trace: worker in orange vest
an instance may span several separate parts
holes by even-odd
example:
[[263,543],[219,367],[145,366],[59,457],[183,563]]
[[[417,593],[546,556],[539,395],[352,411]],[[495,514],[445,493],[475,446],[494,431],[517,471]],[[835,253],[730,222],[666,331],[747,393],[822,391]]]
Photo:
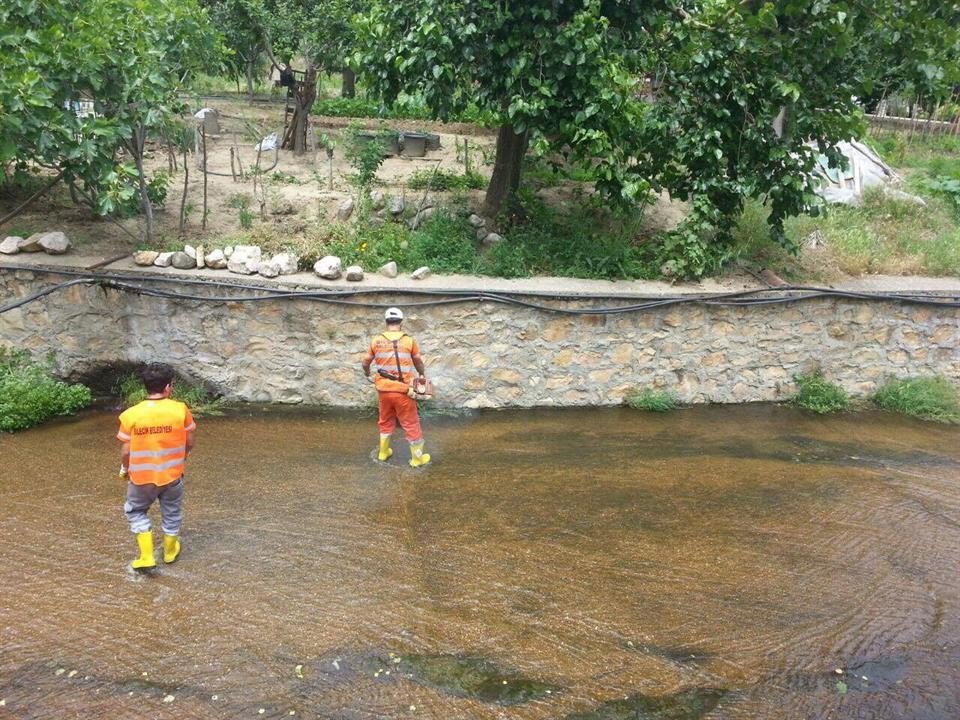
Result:
[[137,541],[141,555],[130,563],[135,570],[146,570],[156,566],[150,520],[147,513],[153,502],[159,501],[163,534],[163,559],[168,565],[176,560],[181,550],[179,536],[182,520],[183,475],[185,461],[193,447],[193,433],[196,426],[189,409],[184,403],[170,399],[175,371],[167,364],[153,363],[145,366],[139,373],[148,394],[147,399],[128,409],[119,416],[120,426],[117,438],[123,443],[120,476],[128,482],[124,511]]
[[[380,433],[378,459],[385,462],[391,455],[390,439],[398,421],[403,429],[410,446],[411,454],[409,464],[416,468],[430,463],[430,455],[423,452],[424,443],[413,386],[415,379],[414,371],[425,380],[426,375],[418,344],[402,330],[403,314],[399,308],[391,307],[385,311],[386,330],[372,339],[362,365],[364,375],[376,385],[379,401],[379,427]],[[371,365],[375,365],[375,372],[371,374]]]

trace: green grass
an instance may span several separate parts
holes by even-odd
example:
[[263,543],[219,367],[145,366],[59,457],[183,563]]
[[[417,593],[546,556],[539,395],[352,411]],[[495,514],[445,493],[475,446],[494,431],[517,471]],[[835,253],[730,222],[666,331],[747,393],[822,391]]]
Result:
[[79,384],[71,385],[55,379],[51,375],[51,367],[33,361],[26,352],[0,347],[0,431],[13,432],[35,426],[55,416],[72,414],[90,404],[93,400],[90,391],[86,386]]
[[678,397],[670,391],[648,389],[639,389],[629,394],[626,399],[626,404],[630,407],[634,409],[656,412],[667,412],[675,410],[680,407],[681,404]]
[[[222,401],[214,396],[202,386],[194,385],[178,377],[173,382],[172,398],[186,404],[190,409],[192,414],[198,417],[216,415],[221,414]],[[132,406],[146,399],[148,394],[142,382],[135,372],[121,377],[117,384],[116,391],[126,407]]]
[[[434,116],[422,99],[416,96],[403,95],[391,106],[382,109],[374,99],[358,96],[354,98],[328,97],[318,99],[313,106],[313,114],[340,117],[367,118],[379,118],[403,120],[433,120]],[[448,122],[468,123],[484,126],[493,126],[495,122],[494,116],[472,105],[465,110],[448,118]]]
[[797,393],[791,398],[790,402],[799,407],[820,414],[827,414],[839,411],[846,410],[849,406],[849,399],[847,393],[839,386],[826,380],[820,371],[807,374],[796,374],[793,378],[798,387]]
[[956,387],[944,377],[914,377],[888,380],[871,398],[874,403],[886,410],[897,412],[927,420],[948,423],[960,423],[960,401]]

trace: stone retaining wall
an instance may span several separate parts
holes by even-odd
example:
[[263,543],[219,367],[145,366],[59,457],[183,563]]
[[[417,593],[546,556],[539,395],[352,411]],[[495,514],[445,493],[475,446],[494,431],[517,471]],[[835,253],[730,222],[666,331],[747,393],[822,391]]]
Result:
[[[673,390],[686,403],[780,400],[793,391],[792,374],[817,367],[856,396],[868,395],[888,375],[940,374],[960,379],[960,310],[882,302],[828,299],[749,307],[708,307],[688,305],[610,316],[566,316],[486,301],[417,308],[423,297],[391,293],[363,300],[406,307],[405,329],[419,340],[441,403],[470,407],[619,405],[630,388],[650,386]],[[75,286],[0,316],[0,343],[25,348],[38,357],[54,352],[62,374],[68,376],[116,362],[162,360],[220,390],[228,399],[349,406],[371,403],[373,392],[358,368],[370,335],[382,329],[382,311],[318,303],[300,299],[250,303],[185,301],[153,298],[86,286]],[[59,274],[0,268],[0,304],[66,279]],[[583,298],[562,303],[567,308],[621,305],[632,301],[621,299]],[[188,291],[211,295],[250,295],[249,291],[191,286]]]

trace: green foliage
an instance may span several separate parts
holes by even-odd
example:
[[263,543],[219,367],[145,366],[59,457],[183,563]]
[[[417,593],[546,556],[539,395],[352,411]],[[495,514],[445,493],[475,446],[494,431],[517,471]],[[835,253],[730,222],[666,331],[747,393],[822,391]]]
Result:
[[960,423],[960,399],[956,388],[947,378],[936,376],[934,377],[917,377],[888,380],[871,398],[880,408],[928,420],[947,423]]
[[353,180],[362,190],[368,190],[372,185],[376,177],[376,173],[384,159],[386,146],[381,136],[353,127],[347,131],[344,147],[344,155],[355,171]]
[[0,432],[12,432],[35,426],[54,416],[71,414],[89,405],[93,401],[89,389],[81,384],[72,385],[56,380],[50,376],[50,368],[32,361],[26,352],[0,347]]
[[407,181],[407,186],[412,189],[429,189],[435,191],[445,191],[475,189],[482,189],[486,184],[486,178],[474,171],[459,173],[438,168],[434,170],[416,170]]
[[256,216],[254,212],[248,208],[239,208],[239,220],[241,228],[246,229],[250,229]]
[[[174,379],[172,387],[172,399],[185,403],[190,409],[192,414],[197,417],[204,416],[218,415],[222,413],[222,400],[214,396],[202,386],[191,384],[178,376]],[[146,399],[148,394],[142,382],[136,373],[130,373],[119,379],[115,391],[122,401],[125,407],[130,407]]]
[[303,183],[295,176],[278,170],[273,172],[270,176],[273,182],[285,184],[299,185]]
[[[103,178],[101,190],[97,197],[97,211],[103,215],[113,214],[122,217],[131,217],[142,211],[139,184],[139,173],[134,166],[127,164],[119,164]],[[147,183],[147,194],[152,206],[160,208],[165,202],[171,177],[166,171],[160,170],[155,172]]]
[[934,180],[928,181],[926,186],[929,191],[943,196],[949,200],[958,216],[960,216],[960,179],[947,176],[939,176]]
[[[422,97],[402,95],[390,105],[382,107],[374,99],[359,97],[349,98],[341,97],[318,98],[313,107],[314,114],[336,117],[363,118],[378,118],[402,120],[430,120],[433,116]],[[474,104],[468,104],[464,109],[449,116],[448,121],[474,124],[484,126],[492,124],[493,120],[489,113],[484,113]]]
[[820,414],[827,414],[847,409],[849,405],[849,399],[846,392],[839,386],[826,380],[819,370],[809,374],[797,374],[792,377],[798,388],[797,393],[791,398],[790,402],[799,407]]
[[648,389],[638,389],[629,394],[626,399],[627,405],[634,409],[656,412],[667,412],[672,411],[680,407],[680,402],[678,397],[671,391]]

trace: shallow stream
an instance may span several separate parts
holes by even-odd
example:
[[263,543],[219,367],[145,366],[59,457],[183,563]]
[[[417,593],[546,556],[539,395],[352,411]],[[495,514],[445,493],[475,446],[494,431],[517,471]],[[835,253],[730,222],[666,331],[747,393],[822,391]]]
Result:
[[429,468],[410,470],[404,442],[386,467],[374,461],[375,418],[361,413],[291,413],[260,410],[199,421],[196,450],[188,465],[184,551],[177,563],[146,577],[125,569],[136,549],[121,512],[123,485],[115,478],[119,455],[114,413],[92,412],[0,440],[0,718],[372,718],[618,720],[622,718],[905,718],[931,720],[960,716],[960,430],[876,413],[820,419],[780,406],[698,407],[664,416],[615,409],[483,413],[425,420]]

